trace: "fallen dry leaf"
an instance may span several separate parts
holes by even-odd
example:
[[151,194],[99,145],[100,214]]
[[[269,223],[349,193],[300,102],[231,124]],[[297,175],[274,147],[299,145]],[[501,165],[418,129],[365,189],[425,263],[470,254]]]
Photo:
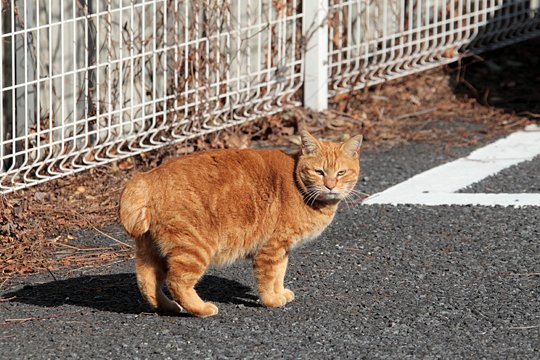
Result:
[[127,158],[118,161],[117,165],[120,170],[127,170],[132,169],[135,165],[133,158]]

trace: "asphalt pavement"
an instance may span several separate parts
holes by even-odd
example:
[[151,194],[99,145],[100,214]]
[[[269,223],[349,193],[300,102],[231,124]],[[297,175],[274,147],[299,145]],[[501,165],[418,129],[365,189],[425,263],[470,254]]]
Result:
[[[13,300],[0,302],[0,359],[99,359],[108,358],[153,359],[301,358],[318,359],[366,358],[489,359],[539,359],[540,352],[540,207],[513,208],[462,206],[402,206],[357,204],[342,207],[332,225],[316,240],[292,252],[286,283],[296,294],[296,300],[282,308],[266,309],[259,305],[250,263],[240,262],[230,267],[211,269],[197,287],[202,297],[216,303],[221,310],[217,316],[205,319],[161,316],[151,313],[139,295],[131,260],[95,268],[65,270],[41,274],[15,279],[0,291],[0,298]],[[357,189],[369,193],[378,192],[432,167],[468,154],[473,147],[445,150],[443,145],[409,144],[388,149],[364,151],[362,163],[363,172]],[[515,178],[521,191],[538,192],[538,158],[479,183],[472,191],[506,191],[513,186],[508,181]],[[83,243],[115,246],[108,239],[88,229],[78,234]],[[130,241],[118,225],[104,229],[123,241]]]

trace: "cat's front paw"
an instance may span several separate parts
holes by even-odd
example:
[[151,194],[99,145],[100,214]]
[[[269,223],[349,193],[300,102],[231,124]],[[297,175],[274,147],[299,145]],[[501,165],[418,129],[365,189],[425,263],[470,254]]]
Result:
[[285,298],[287,303],[288,303],[294,300],[295,296],[294,292],[289,289],[284,289],[282,293],[282,294]]
[[281,295],[276,295],[269,297],[262,298],[261,300],[264,306],[270,308],[275,307],[279,307],[285,305],[287,302],[285,297]]
[[261,301],[265,307],[280,307],[286,305],[286,304],[294,299],[294,294],[291,290],[285,289],[284,291],[278,294],[279,293],[274,293],[274,294],[261,297]]

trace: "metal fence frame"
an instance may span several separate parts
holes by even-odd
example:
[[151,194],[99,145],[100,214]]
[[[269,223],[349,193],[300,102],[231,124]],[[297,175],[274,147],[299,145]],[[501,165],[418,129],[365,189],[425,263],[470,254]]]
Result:
[[464,54],[482,51],[540,35],[539,0],[292,0],[2,0],[0,4],[0,56],[3,64],[0,75],[0,193],[6,193],[170,144],[180,142],[301,104],[298,96],[303,86],[304,106],[317,110],[327,109],[329,97],[454,61]]

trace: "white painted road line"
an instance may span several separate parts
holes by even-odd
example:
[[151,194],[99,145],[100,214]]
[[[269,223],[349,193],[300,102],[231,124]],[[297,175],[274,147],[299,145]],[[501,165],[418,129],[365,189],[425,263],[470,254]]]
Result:
[[413,194],[401,197],[398,201],[386,202],[381,202],[376,196],[377,194],[373,195],[368,204],[409,204],[433,206],[446,205],[466,205],[493,206],[497,205],[502,206],[512,206],[516,207],[527,206],[540,206],[540,194],[536,193],[517,193],[513,194],[505,193],[429,193],[425,194]]
[[526,128],[482,148],[476,150],[468,156],[434,168],[413,177],[382,192],[368,197],[362,204],[394,204],[442,205],[527,206],[540,206],[540,194],[459,194],[455,192],[497,173],[506,168],[525,161],[529,161],[540,154],[540,127],[531,125]]

